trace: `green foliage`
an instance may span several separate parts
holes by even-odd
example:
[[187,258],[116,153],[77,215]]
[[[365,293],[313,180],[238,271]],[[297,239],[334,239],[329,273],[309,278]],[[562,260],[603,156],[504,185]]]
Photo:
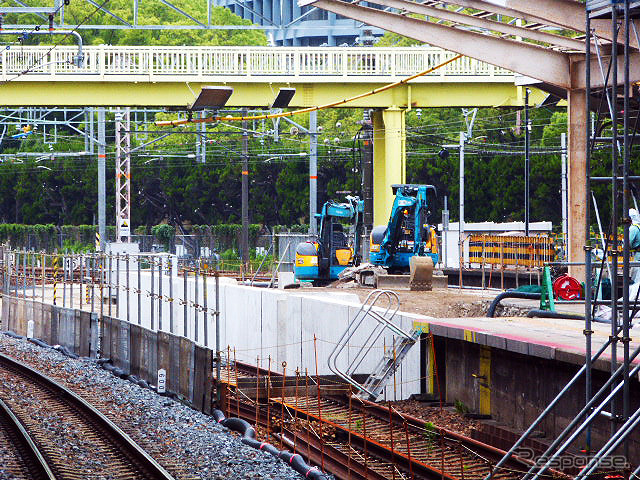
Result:
[[235,261],[239,260],[239,255],[237,251],[231,248],[226,250],[220,254],[220,259],[224,261],[231,261],[231,260]]
[[419,45],[423,45],[423,42],[391,32],[387,32],[377,41],[376,46],[379,47],[406,47]]
[[469,410],[468,406],[464,404],[461,400],[456,400],[454,403],[454,407],[455,409],[458,413],[463,415],[469,413],[470,410]]
[[[202,30],[188,29],[155,31],[144,29],[130,29],[108,30],[82,30],[84,44],[97,45],[104,44],[115,45],[266,45],[266,36],[263,31],[250,29],[226,30]],[[158,2],[139,2],[137,22],[141,25],[194,25],[191,20],[177,13],[173,9]],[[97,11],[96,6],[86,2],[72,2],[65,9],[65,22],[73,25],[87,23],[88,18],[92,24],[123,24],[105,11]],[[211,23],[217,25],[251,25],[250,20],[245,20],[223,7],[211,6]],[[202,23],[207,24],[207,2],[195,2],[191,0],[175,0],[171,3]],[[109,0],[107,8],[115,15],[130,23],[134,23],[134,14],[131,0]],[[30,24],[34,22],[34,16],[13,14],[6,16],[4,23]],[[25,0],[25,6],[42,6],[38,0]],[[40,38],[31,40],[35,43],[47,43]],[[72,39],[65,42],[72,44]]]
[[[194,135],[185,133],[173,134],[155,143],[150,151],[138,150],[132,156],[132,220],[135,234],[151,234],[153,225],[177,222],[193,225],[190,232],[199,236],[200,245],[221,251],[231,248],[238,250],[241,218],[242,137],[229,133],[229,124],[207,125],[207,158],[204,164],[177,152],[188,152],[194,145]],[[95,227],[90,226],[97,215],[97,158],[87,155],[76,157],[58,157],[37,162],[31,160],[7,161],[0,164],[0,223],[25,224],[59,226],[65,240],[93,246]],[[478,111],[472,137],[465,145],[465,213],[467,221],[515,221],[524,219],[524,140],[523,117],[515,108],[485,108]],[[249,138],[249,188],[250,244],[255,246],[261,229],[307,233],[309,222],[309,182],[308,157],[298,155],[308,151],[308,137],[290,134],[282,121],[277,142],[269,132],[274,126],[268,122],[255,122],[249,127],[253,133]],[[448,198],[451,221],[457,221],[459,197],[459,157],[457,148],[450,148],[448,159],[437,156],[443,145],[459,143],[459,133],[467,128],[460,108],[424,108],[420,110],[413,108],[406,113],[407,182],[433,184],[438,190],[438,203],[431,206],[432,222],[439,221],[444,197]],[[363,116],[363,109],[334,109],[318,112],[318,122],[323,128],[318,137],[318,208],[328,199],[343,200],[346,191],[361,196],[362,144],[358,136]],[[531,219],[560,223],[560,134],[566,130],[567,115],[564,108],[531,108]],[[51,236],[35,229],[29,236],[18,228],[10,232],[6,226],[0,239],[48,249],[61,248],[59,239],[41,246]],[[37,132],[22,141],[2,141],[1,153],[42,151],[42,134]],[[107,158],[107,212],[115,210],[115,167],[110,143]],[[607,176],[610,170],[610,150],[596,150],[592,156],[592,176]],[[611,199],[607,184],[593,185],[604,225],[608,224]],[[68,140],[61,135],[56,151],[84,151],[84,141],[68,134]],[[631,161],[632,173],[640,170],[640,156],[633,150]],[[308,114],[294,118],[304,127],[308,126]],[[113,128],[113,113],[107,112],[108,128]],[[175,118],[175,114],[163,113],[157,117]],[[114,226],[108,226],[109,237],[113,238]],[[64,225],[75,225],[80,230],[71,230]],[[132,146],[141,141],[132,136]],[[114,138],[112,129],[106,138]]]
[[155,225],[152,229],[152,233],[155,237],[163,246],[166,252],[171,250],[171,245],[175,237],[175,227],[171,225],[165,224],[161,224],[159,225]]
[[299,233],[304,234],[308,233],[309,229],[309,224],[301,224],[299,225],[292,225],[288,226],[284,225],[275,225],[272,227],[273,233],[277,234],[282,233]]
[[63,246],[62,251],[70,253],[85,253],[95,251],[95,245],[78,242],[71,240],[63,240]]
[[562,133],[567,133],[567,124],[568,116],[566,111],[558,111],[553,113],[550,119],[550,123],[544,128],[541,141],[542,145],[549,146],[557,145],[559,139]]
[[436,434],[438,430],[434,423],[430,421],[426,421],[428,422],[425,422],[424,427],[425,433],[430,434]]

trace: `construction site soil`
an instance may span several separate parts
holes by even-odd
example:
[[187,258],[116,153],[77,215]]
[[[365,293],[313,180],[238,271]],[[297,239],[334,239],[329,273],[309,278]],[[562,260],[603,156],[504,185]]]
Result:
[[[476,291],[468,290],[461,290],[457,288],[435,288],[431,291],[418,292],[402,290],[394,291],[398,296],[400,304],[400,311],[419,314],[432,317],[439,318],[484,317],[490,303],[499,292],[477,290],[478,293],[470,293]],[[301,288],[297,292],[312,292],[317,293],[321,291],[355,293],[363,302],[373,289],[352,286],[351,284],[340,284],[336,287],[331,286],[325,287]]]

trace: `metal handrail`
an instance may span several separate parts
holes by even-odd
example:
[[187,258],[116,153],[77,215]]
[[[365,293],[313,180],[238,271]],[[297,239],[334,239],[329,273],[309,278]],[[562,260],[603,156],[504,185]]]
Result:
[[[343,380],[363,392],[373,397],[377,395],[351,378],[351,374],[359,367],[366,356],[371,350],[376,342],[387,328],[400,337],[410,339],[412,336],[391,322],[399,308],[399,298],[395,292],[384,290],[374,290],[368,294],[365,300],[330,354],[327,362],[331,371]],[[337,359],[346,347],[349,341],[367,317],[373,318],[377,323],[371,332],[354,358],[349,364],[344,373],[337,365]],[[388,301],[387,305],[382,314],[374,309],[381,297],[385,297]]]
[[[344,81],[362,82],[364,77],[380,76],[388,78],[403,77],[439,64],[453,53],[435,47],[405,48],[283,47],[220,47],[110,46],[86,46],[83,51],[85,61],[82,67],[73,66],[73,60],[77,53],[74,47],[60,46],[53,50],[46,46],[28,46],[4,49],[0,53],[0,79],[9,75],[21,74],[18,80],[41,79],[43,75],[62,81],[70,75],[93,77],[133,75],[138,76],[143,75],[152,81],[171,81],[171,77],[200,77],[221,76],[242,77],[259,81],[265,76],[304,77],[339,77]],[[498,81],[513,81],[514,74],[504,69],[471,59],[461,58],[421,78],[416,82],[428,82],[430,77],[444,78],[477,77],[485,82],[492,78]]]

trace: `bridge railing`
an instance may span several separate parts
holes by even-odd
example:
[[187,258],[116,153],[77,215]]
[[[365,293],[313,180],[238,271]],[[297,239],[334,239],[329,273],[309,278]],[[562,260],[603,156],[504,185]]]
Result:
[[[351,77],[361,82],[363,76],[388,77],[404,77],[440,64],[455,54],[436,48],[387,48],[365,47],[356,48],[332,47],[187,47],[139,46],[92,46],[84,48],[84,65],[79,68],[73,64],[78,48],[69,46],[53,48],[46,46],[4,48],[0,54],[0,78],[5,79],[18,76],[25,80],[38,80],[44,75],[62,80],[70,75],[91,76],[102,78],[113,76],[146,76],[161,81],[170,77],[203,77],[216,76],[249,77],[273,76],[284,77]],[[493,77],[502,80],[513,76],[512,72],[472,59],[463,57],[427,75],[431,77],[467,76],[481,77],[484,82]]]

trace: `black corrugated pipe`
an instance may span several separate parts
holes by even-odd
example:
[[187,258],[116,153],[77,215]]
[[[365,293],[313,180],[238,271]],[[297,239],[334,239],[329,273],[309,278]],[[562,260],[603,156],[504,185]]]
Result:
[[241,439],[242,443],[258,450],[266,451],[275,457],[287,462],[294,470],[303,475],[306,479],[317,480],[327,480],[328,476],[323,473],[316,468],[309,466],[299,454],[293,454],[285,450],[281,451],[272,445],[265,442],[261,442],[255,439],[255,430],[247,421],[237,418],[225,418],[223,411],[215,409],[213,415],[217,422],[226,427],[242,434],[243,438]]
[[584,316],[576,314],[572,314],[550,311],[536,309],[532,309],[527,315],[528,318],[534,317],[549,318],[568,319],[581,320],[585,320]]
[[501,300],[505,298],[516,298],[525,299],[540,300],[541,296],[541,293],[525,292],[511,291],[507,291],[502,293],[495,297],[490,306],[487,313],[487,317],[494,317],[495,311]]

